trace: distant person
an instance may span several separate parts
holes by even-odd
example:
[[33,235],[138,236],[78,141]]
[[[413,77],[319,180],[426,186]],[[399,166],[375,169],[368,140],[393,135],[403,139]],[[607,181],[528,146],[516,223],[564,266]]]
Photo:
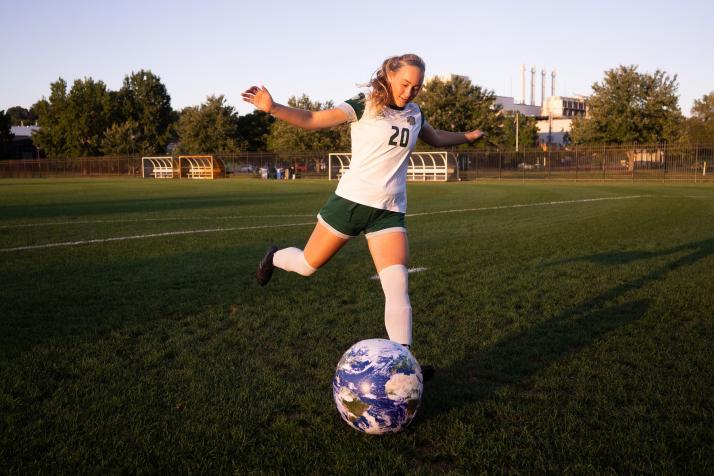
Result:
[[[303,251],[293,247],[281,249],[274,245],[270,246],[258,267],[256,277],[259,284],[264,287],[270,280],[275,267],[308,277],[325,264],[352,238],[364,232],[385,296],[385,328],[390,339],[408,347],[412,345],[412,310],[408,293],[408,268],[409,250],[405,222],[406,204],[406,180],[409,158],[418,138],[434,147],[445,147],[474,142],[483,136],[482,131],[454,132],[436,130],[428,124],[418,105],[412,102],[423,87],[425,64],[418,55],[407,54],[386,59],[370,81],[368,95],[360,94],[332,109],[317,111],[304,110],[275,103],[266,86],[254,86],[242,93],[243,99],[278,119],[303,129],[330,128],[346,122],[351,122],[352,157],[349,170],[342,176],[335,191],[317,215],[317,223]],[[425,381],[433,374],[433,367],[423,367]]]

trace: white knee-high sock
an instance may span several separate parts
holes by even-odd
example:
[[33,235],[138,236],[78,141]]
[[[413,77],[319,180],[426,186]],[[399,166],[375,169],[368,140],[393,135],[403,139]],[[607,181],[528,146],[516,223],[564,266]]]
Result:
[[397,342],[401,344],[411,346],[412,342],[412,310],[408,293],[408,271],[405,265],[393,265],[383,269],[379,274],[381,283],[385,296],[385,326],[390,340]]
[[292,247],[279,250],[273,255],[273,265],[287,271],[295,272],[303,276],[310,276],[317,270],[308,264],[301,249]]

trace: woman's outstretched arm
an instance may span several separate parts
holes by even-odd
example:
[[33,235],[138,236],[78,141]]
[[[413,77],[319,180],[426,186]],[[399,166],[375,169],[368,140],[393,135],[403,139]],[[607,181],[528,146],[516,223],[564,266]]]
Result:
[[467,143],[471,143],[483,137],[484,133],[479,130],[474,130],[466,132],[453,132],[440,130],[436,130],[427,123],[425,123],[420,131],[419,138],[428,144],[435,147],[440,147],[453,146]]
[[311,111],[282,105],[274,102],[271,95],[265,87],[254,86],[242,93],[243,100],[254,105],[256,108],[290,124],[303,129],[310,130],[333,127],[348,121],[348,114],[338,108],[318,111]]

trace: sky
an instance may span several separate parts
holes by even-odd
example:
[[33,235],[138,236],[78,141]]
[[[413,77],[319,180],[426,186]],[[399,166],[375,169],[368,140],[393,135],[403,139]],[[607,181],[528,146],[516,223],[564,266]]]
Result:
[[624,65],[637,65],[641,73],[652,73],[658,69],[678,78],[681,111],[688,116],[694,100],[714,91],[714,28],[710,27],[714,12],[714,0],[499,1],[405,1],[383,0],[342,1],[236,0],[168,1],[0,0],[0,27],[4,40],[0,78],[0,110],[19,105],[27,108],[50,93],[50,83],[61,77],[69,82],[87,77],[103,81],[110,90],[119,89],[125,76],[141,69],[150,70],[161,78],[171,96],[174,109],[198,105],[210,94],[221,95],[241,114],[251,113],[252,107],[241,100],[240,93],[252,85],[266,85],[277,102],[286,102],[289,97],[306,94],[313,100],[339,102],[355,95],[387,56],[416,52],[427,62],[427,76],[457,74],[468,76],[473,83],[501,95],[520,98],[520,64],[526,64],[526,94],[530,103],[530,67],[537,68],[536,101],[540,103],[540,70],[547,70],[546,92],[551,92],[550,72],[557,69],[556,95],[591,94],[593,82],[602,82],[605,71]]

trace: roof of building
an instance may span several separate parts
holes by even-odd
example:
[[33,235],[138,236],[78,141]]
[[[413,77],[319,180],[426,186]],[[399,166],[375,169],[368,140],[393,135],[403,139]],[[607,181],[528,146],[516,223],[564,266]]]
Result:
[[11,133],[16,137],[31,137],[33,133],[39,130],[39,126],[11,126]]
[[507,96],[496,96],[495,104],[500,105],[504,111],[509,112],[518,112],[524,115],[529,116],[541,116],[541,106],[518,103],[515,102],[514,98]]

